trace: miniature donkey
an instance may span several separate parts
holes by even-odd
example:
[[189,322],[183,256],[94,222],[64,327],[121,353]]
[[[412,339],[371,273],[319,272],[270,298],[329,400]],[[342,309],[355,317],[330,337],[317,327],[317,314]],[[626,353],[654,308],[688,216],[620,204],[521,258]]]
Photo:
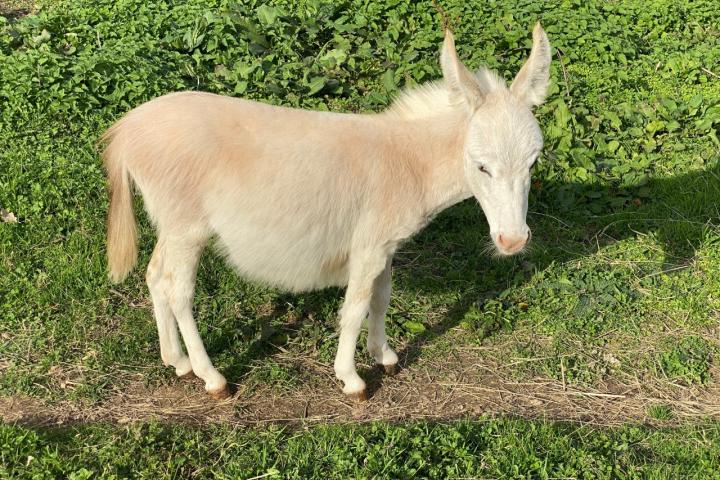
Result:
[[[485,69],[472,74],[458,59],[451,31],[446,31],[440,58],[444,80],[403,93],[388,110],[378,114],[344,114],[292,109],[206,93],[192,92],[168,94],[137,107],[112,126],[102,138],[111,194],[107,228],[107,249],[110,280],[122,281],[137,261],[137,236],[131,189],[133,182],[142,194],[146,210],[157,229],[158,240],[145,275],[152,299],[164,365],[174,366],[177,376],[200,376],[212,397],[223,398],[228,392],[226,379],[212,366],[192,315],[195,276],[201,251],[213,234],[230,262],[244,278],[295,292],[334,286],[348,286],[340,313],[339,345],[334,365],[336,377],[344,383],[343,392],[358,399],[365,398],[365,383],[355,370],[354,354],[363,320],[368,320],[367,348],[374,360],[392,374],[399,359],[386,340],[384,318],[390,299],[392,257],[399,245],[425,226],[438,212],[474,195],[484,211],[497,252],[509,256],[522,250],[531,237],[526,221],[531,169],[543,146],[541,132],[530,108],[543,102],[549,82],[550,44],[539,23],[535,26],[531,54],[509,88],[499,76]],[[178,327],[188,353],[183,353]]]

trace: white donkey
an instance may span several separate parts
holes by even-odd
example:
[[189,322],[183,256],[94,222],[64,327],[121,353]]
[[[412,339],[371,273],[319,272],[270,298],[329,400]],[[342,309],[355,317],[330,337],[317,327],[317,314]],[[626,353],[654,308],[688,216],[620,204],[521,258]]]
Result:
[[[391,291],[391,258],[400,244],[421,229],[440,211],[474,194],[485,213],[498,253],[509,256],[522,250],[530,238],[526,217],[531,168],[543,146],[541,132],[530,108],[543,102],[549,82],[550,44],[540,25],[535,25],[531,55],[509,88],[495,73],[482,69],[474,75],[458,60],[452,33],[447,30],[441,53],[443,80],[405,93],[386,111],[379,114],[345,114],[298,110],[200,92],[175,93],[152,100],[131,111],[106,132],[104,159],[111,191],[107,242],[110,280],[122,281],[137,261],[137,234],[132,202],[131,182],[141,190],[145,207],[157,229],[158,239],[145,276],[152,297],[163,363],[174,367],[178,376],[196,375],[204,381],[206,391],[218,399],[228,394],[226,379],[213,367],[198,332],[192,313],[195,277],[201,251],[213,234],[242,277],[296,292],[332,286],[348,286],[340,313],[339,346],[333,369],[344,385],[343,392],[361,400],[365,397],[365,383],[356,372],[354,356],[362,323],[367,318],[369,354],[391,374],[399,359],[386,340],[384,319]],[[189,355],[183,353],[178,326]]]

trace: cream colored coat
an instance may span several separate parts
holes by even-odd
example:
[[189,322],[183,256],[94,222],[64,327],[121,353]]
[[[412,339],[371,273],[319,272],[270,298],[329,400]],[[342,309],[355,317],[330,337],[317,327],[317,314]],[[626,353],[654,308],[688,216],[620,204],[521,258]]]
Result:
[[[531,236],[525,222],[531,168],[542,147],[542,137],[530,107],[542,103],[549,80],[550,46],[539,24],[534,29],[532,54],[510,88],[486,69],[473,76],[457,59],[453,37],[448,31],[440,57],[445,81],[404,93],[384,114],[360,115],[299,110],[206,93],[187,92],[164,95],[131,111],[106,132],[104,158],[111,190],[108,230],[109,276],[120,282],[136,264],[137,238],[130,183],[136,184],[159,235],[146,275],[153,303],[163,361],[181,376],[195,374],[205,381],[207,392],[219,397],[227,393],[226,381],[207,356],[191,313],[195,274],[201,250],[213,235],[242,277],[292,291],[312,290],[329,286],[348,286],[340,320],[341,331],[335,369],[346,393],[363,398],[365,385],[354,369],[356,341],[364,318],[368,323],[368,351],[391,372],[399,360],[385,339],[384,318],[390,296],[390,264],[398,245],[424,227],[440,211],[472,195],[477,197],[488,219],[492,237],[500,254],[512,254],[522,249]],[[183,353],[177,326],[189,354]]]

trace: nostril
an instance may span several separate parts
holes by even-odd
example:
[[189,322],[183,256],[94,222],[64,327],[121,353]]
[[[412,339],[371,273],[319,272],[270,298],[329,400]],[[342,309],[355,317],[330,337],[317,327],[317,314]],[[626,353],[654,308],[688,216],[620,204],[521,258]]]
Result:
[[504,247],[508,247],[507,246],[505,242],[505,238],[503,236],[503,234],[499,234],[497,239],[499,244]]
[[520,235],[514,236],[510,235],[500,234],[496,237],[498,245],[505,250],[511,251],[518,250],[524,246],[528,242],[530,238],[530,233],[528,230],[527,236],[523,237]]

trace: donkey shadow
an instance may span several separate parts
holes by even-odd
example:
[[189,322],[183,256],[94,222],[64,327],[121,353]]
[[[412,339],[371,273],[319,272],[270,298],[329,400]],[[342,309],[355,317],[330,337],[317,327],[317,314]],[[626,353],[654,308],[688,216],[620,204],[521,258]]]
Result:
[[466,279],[462,294],[450,306],[446,314],[430,328],[416,337],[399,353],[401,366],[409,366],[418,359],[422,345],[440,336],[460,324],[471,306],[480,300],[494,297],[503,290],[521,285],[553,263],[561,263],[593,254],[608,244],[642,235],[653,235],[661,247],[664,255],[662,269],[667,271],[687,265],[694,257],[697,249],[714,234],[711,227],[720,223],[720,163],[703,169],[667,178],[650,179],[646,184],[626,188],[608,187],[553,180],[534,184],[529,203],[528,223],[533,233],[533,239],[528,252],[519,256],[493,260],[487,253],[488,228],[479,206],[472,198],[445,211],[397,256],[394,289],[427,294],[441,294],[448,289],[448,280]]
[[[401,248],[393,262],[393,295],[391,310],[397,294],[443,296],[451,290],[462,292],[448,306],[446,313],[422,333],[414,336],[399,353],[401,367],[407,367],[416,362],[424,345],[459,325],[472,305],[480,300],[493,298],[506,289],[519,286],[554,263],[560,263],[594,254],[604,245],[645,234],[653,234],[664,251],[664,271],[687,264],[712,232],[709,226],[720,222],[720,164],[667,178],[650,179],[646,184],[627,188],[607,187],[555,180],[536,182],[530,194],[528,224],[534,233],[529,252],[516,257],[496,258],[488,254],[488,228],[480,207],[472,198],[442,212],[429,226]],[[239,381],[247,375],[250,363],[270,357],[293,341],[300,331],[299,324],[312,319],[326,318],[341,305],[343,290],[334,288],[303,294],[279,294],[274,296],[271,309],[248,324],[237,320],[227,322],[220,334],[205,340],[210,356],[219,355],[231,348],[237,336],[231,333],[238,329],[250,330],[250,343],[242,354],[234,356],[223,370],[231,381]],[[220,284],[228,273],[221,268],[206,268],[198,279],[209,296],[223,289]],[[297,318],[267,335],[262,332],[273,320],[286,316],[292,305],[300,305]],[[376,370],[359,369],[371,394],[381,386],[383,376]],[[334,328],[334,322],[324,321],[316,327],[326,330]],[[268,340],[273,333],[280,333],[283,339],[280,343]]]

